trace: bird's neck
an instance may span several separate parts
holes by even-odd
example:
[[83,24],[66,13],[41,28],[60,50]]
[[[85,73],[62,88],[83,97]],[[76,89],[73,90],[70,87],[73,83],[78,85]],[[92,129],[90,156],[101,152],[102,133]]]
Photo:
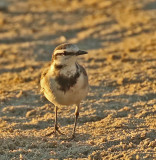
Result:
[[68,64],[62,63],[64,64],[60,63],[54,62],[51,64],[51,71],[56,72],[56,70],[58,74],[63,75],[69,77],[75,75],[75,74],[77,71],[77,62],[71,63],[66,63]]

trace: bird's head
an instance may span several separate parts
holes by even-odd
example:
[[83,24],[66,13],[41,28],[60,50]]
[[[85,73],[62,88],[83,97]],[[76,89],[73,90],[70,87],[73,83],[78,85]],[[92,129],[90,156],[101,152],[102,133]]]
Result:
[[52,61],[55,61],[56,64],[71,64],[76,62],[77,56],[85,54],[87,54],[87,52],[86,51],[78,50],[80,49],[76,46],[78,45],[67,43],[63,44],[62,44],[56,47],[53,53],[52,57]]

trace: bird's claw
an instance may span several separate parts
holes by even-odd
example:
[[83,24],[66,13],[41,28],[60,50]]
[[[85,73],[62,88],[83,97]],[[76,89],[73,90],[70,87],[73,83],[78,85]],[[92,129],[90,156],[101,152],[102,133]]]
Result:
[[61,132],[58,127],[55,127],[53,131],[45,135],[47,136],[51,136],[49,135],[55,134],[56,136],[56,133],[60,133],[58,134],[63,135],[65,134]]

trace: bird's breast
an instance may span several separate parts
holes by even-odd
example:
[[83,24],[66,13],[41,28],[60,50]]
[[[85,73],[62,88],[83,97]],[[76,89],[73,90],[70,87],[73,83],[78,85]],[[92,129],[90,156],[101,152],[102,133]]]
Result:
[[80,103],[81,100],[86,97],[86,96],[88,92],[88,80],[87,75],[80,71],[76,66],[76,68],[72,68],[72,66],[70,69],[65,71],[65,70],[58,72],[54,74],[53,70],[50,70],[53,72],[48,72],[48,73],[45,78],[41,81],[43,83],[41,83],[44,89],[44,94],[47,99],[51,102],[56,105],[71,105]]
[[86,97],[86,96],[88,92],[88,80],[84,78],[83,74],[80,74],[79,76],[74,79],[73,76],[69,81],[65,80],[61,86],[58,82],[57,84],[57,88],[55,94],[56,92],[55,97],[57,99],[55,99],[59,104],[64,105],[69,105],[76,104],[80,103],[81,100]]

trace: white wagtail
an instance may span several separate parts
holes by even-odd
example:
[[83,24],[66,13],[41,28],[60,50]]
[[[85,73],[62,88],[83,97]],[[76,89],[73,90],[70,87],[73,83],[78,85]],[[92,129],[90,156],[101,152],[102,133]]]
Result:
[[40,82],[41,88],[41,90],[49,101],[55,105],[55,120],[54,131],[47,135],[51,135],[52,133],[56,133],[56,131],[61,134],[62,134],[59,129],[58,127],[57,120],[57,107],[62,106],[60,107],[65,106],[76,105],[75,114],[75,120],[72,137],[73,139],[75,136],[75,131],[79,114],[79,112],[80,104],[81,100],[85,98],[88,92],[88,78],[87,74],[85,70],[82,66],[77,63],[77,56],[82,55],[88,53],[85,51],[79,50],[79,48],[74,44],[66,43],[60,45],[56,47],[52,55],[52,59],[50,67],[49,67],[43,71]]

